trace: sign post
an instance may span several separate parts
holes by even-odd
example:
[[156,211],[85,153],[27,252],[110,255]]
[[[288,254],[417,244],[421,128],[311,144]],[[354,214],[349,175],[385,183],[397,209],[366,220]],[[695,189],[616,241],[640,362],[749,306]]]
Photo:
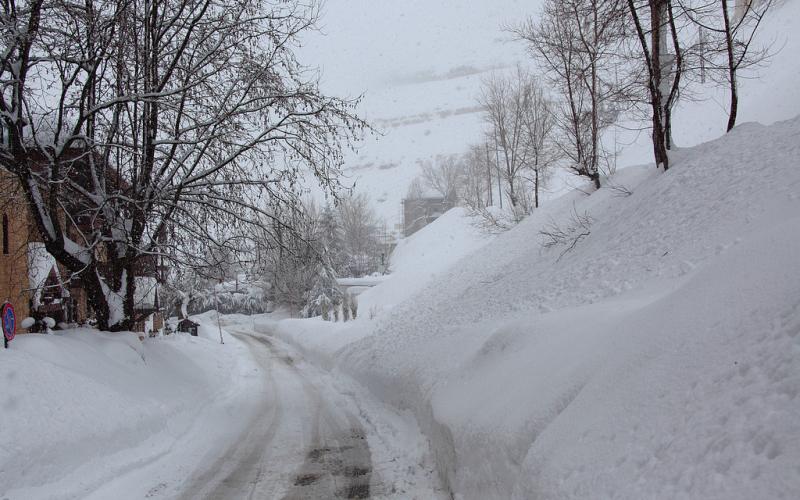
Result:
[[0,315],[0,321],[2,322],[2,326],[4,341],[4,346],[7,350],[9,341],[14,339],[16,331],[16,319],[13,307],[10,302],[5,302],[2,307],[2,312]]

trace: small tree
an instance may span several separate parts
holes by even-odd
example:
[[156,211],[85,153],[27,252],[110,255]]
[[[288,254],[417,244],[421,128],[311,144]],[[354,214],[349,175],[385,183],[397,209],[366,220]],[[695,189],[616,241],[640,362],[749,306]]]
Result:
[[535,78],[529,78],[522,89],[524,106],[523,107],[523,129],[526,136],[525,143],[528,150],[528,169],[531,173],[534,196],[534,209],[539,207],[540,190],[547,182],[551,169],[562,156],[555,146],[554,118],[550,103],[545,96],[543,89]]
[[361,277],[377,271],[380,265],[379,221],[366,194],[360,193],[355,195],[341,199],[337,211],[343,249],[346,256],[346,263],[340,271],[354,277]]
[[512,78],[495,75],[484,82],[480,102],[484,109],[485,120],[489,127],[487,134],[490,141],[494,141],[496,151],[499,155],[499,166],[507,187],[507,193],[515,217],[520,218],[530,211],[525,202],[522,181],[523,170],[528,167],[529,153],[526,143],[527,138],[523,117],[526,105],[523,87],[528,77],[520,67]]
[[464,172],[464,167],[460,158],[456,155],[450,155],[446,156],[437,156],[433,162],[429,161],[422,164],[422,180],[429,188],[439,194],[446,200],[454,204],[458,202],[459,194],[459,188],[462,183]]
[[350,304],[350,299],[349,294],[344,294],[342,298],[342,314],[343,322],[346,322],[350,320],[350,315],[351,311]]
[[626,99],[627,88],[619,73],[623,67],[624,21],[622,0],[597,1],[593,0],[545,0],[539,19],[531,18],[521,25],[511,29],[519,38],[527,42],[530,52],[544,70],[548,80],[560,97],[555,106],[555,120],[560,132],[558,144],[563,154],[570,162],[569,168],[577,175],[584,176],[593,182],[596,188],[600,188],[600,173],[607,155],[602,144],[602,132],[616,120],[618,108]]
[[[554,122],[550,104],[545,97],[543,89],[535,77],[518,67],[514,75],[507,78],[496,77],[486,82],[481,101],[486,110],[486,120],[489,125],[489,137],[495,141],[498,153],[495,158],[507,187],[507,193],[517,220],[538,206],[540,190],[546,180],[548,171],[558,158],[554,145]],[[474,150],[471,157],[474,166],[481,161],[480,151]],[[487,167],[491,160],[491,155],[486,151]]]
[[488,145],[471,145],[462,158],[463,172],[459,186],[459,198],[462,204],[474,212],[479,212],[492,204],[491,192],[492,188],[492,171],[494,166],[488,153]]
[[735,11],[731,16],[730,0],[720,0],[696,2],[691,0],[678,0],[681,12],[704,32],[704,41],[701,53],[703,66],[715,80],[723,82],[729,89],[729,107],[726,131],[730,131],[736,124],[739,102],[738,81],[741,70],[760,65],[769,58],[769,47],[753,47],[754,39],[764,17],[773,5],[773,0],[749,0],[736,2]]
[[351,315],[353,320],[357,319],[358,315],[358,297],[355,295],[351,295],[349,300],[350,304]]

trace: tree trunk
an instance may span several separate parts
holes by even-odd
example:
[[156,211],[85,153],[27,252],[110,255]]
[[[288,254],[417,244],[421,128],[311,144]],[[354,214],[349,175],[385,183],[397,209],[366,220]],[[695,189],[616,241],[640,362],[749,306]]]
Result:
[[86,270],[85,274],[81,275],[84,290],[86,294],[88,306],[93,310],[97,324],[98,329],[105,331],[109,330],[110,313],[109,306],[101,285],[96,268],[93,266]]
[[628,0],[629,10],[633,19],[646,64],[648,75],[647,87],[650,95],[650,101],[652,112],[652,138],[656,167],[663,167],[665,171],[669,169],[669,159],[666,146],[665,127],[663,120],[663,99],[660,87],[662,78],[661,71],[661,59],[660,55],[662,22],[663,16],[668,5],[665,0],[650,0],[649,5],[651,21],[650,31],[651,39],[649,47],[646,38],[646,31],[641,23],[637,8],[633,0]]
[[721,4],[726,38],[726,47],[728,62],[728,66],[730,90],[730,106],[726,132],[730,132],[735,127],[738,110],[738,93],[736,75],[736,64],[734,50],[734,43],[732,34],[727,0],[721,0]]
[[600,177],[599,172],[594,171],[590,176],[591,181],[594,183],[595,189],[599,190],[601,188]]
[[731,71],[730,77],[731,81],[730,109],[726,132],[730,132],[735,126],[737,118],[738,108],[738,92],[737,87],[736,76],[735,71]]
[[135,275],[135,262],[131,259],[127,259],[124,268],[125,274],[128,278],[125,283],[125,294],[123,302],[123,319],[119,324],[117,329],[121,331],[132,330],[136,324],[135,300],[136,282]]

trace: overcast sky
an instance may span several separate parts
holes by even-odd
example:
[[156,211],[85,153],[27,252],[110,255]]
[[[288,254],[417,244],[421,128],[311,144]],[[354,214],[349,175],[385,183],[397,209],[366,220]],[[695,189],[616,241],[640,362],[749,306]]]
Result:
[[306,35],[301,55],[304,62],[323,69],[323,85],[328,92],[351,95],[380,90],[397,83],[408,83],[497,66],[512,65],[525,56],[523,44],[509,41],[510,36],[501,30],[501,24],[514,22],[535,11],[539,1],[509,0],[466,1],[462,0],[326,0],[321,23],[322,33]]

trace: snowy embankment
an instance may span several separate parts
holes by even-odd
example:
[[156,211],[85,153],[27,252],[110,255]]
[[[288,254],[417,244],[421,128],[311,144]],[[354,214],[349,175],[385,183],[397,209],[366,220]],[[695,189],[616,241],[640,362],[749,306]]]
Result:
[[[280,323],[276,331],[367,386],[375,395],[399,408],[412,410],[432,443],[444,479],[458,498],[786,498],[800,495],[800,265],[800,118],[768,126],[746,123],[720,139],[675,153],[674,167],[664,174],[649,166],[623,169],[605,185],[625,186],[625,190],[606,187],[588,196],[577,191],[553,202],[510,231],[481,246],[434,277],[405,300],[371,319],[366,313],[346,327],[317,321]],[[575,213],[592,220],[570,252],[567,243],[543,249],[541,230],[570,227]],[[390,280],[371,291],[377,297]]]
[[45,498],[134,498],[175,496],[187,474],[217,442],[228,442],[228,435],[249,417],[247,399],[262,381],[252,374],[256,368],[245,346],[226,334],[226,344],[220,346],[218,330],[207,323],[201,317],[200,338],[181,334],[141,341],[132,333],[104,333],[86,329],[65,330],[49,335],[20,335],[0,355],[0,421],[0,498],[11,500]]
[[300,348],[304,354],[323,367],[331,368],[333,359],[330,354],[372,333],[377,320],[389,314],[392,308],[408,299],[421,290],[449,267],[463,257],[489,243],[493,237],[481,231],[464,208],[454,208],[445,213],[433,223],[416,232],[412,237],[401,240],[391,256],[390,268],[391,274],[382,277],[379,285],[368,289],[357,296],[359,321],[344,323],[323,322],[321,318],[303,319],[287,319],[275,322],[276,314],[255,316],[255,329],[263,333],[276,334]]

